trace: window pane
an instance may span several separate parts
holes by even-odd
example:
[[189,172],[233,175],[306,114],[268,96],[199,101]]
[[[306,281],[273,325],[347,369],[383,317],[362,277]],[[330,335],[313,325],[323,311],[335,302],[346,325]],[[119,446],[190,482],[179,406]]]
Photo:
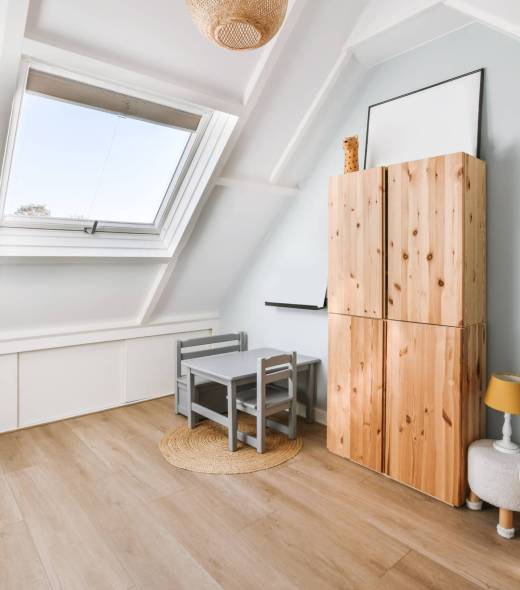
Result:
[[110,113],[26,92],[24,97],[21,116],[18,128],[8,186],[5,215],[47,216],[57,218],[97,220],[116,222],[153,223],[171,180],[191,135],[190,131]]

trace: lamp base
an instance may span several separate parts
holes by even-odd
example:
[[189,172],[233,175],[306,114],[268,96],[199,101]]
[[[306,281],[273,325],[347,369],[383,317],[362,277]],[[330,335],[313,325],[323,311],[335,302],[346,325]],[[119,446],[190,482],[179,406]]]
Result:
[[503,453],[512,454],[520,454],[520,446],[514,442],[501,439],[503,440],[495,440],[493,444],[494,449]]

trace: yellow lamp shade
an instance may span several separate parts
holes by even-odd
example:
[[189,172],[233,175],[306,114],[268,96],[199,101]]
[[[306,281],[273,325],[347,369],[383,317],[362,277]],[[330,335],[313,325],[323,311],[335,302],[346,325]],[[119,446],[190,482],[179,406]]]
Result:
[[505,373],[497,373],[493,374],[489,382],[484,402],[488,406],[499,411],[511,414],[520,414],[520,375]]

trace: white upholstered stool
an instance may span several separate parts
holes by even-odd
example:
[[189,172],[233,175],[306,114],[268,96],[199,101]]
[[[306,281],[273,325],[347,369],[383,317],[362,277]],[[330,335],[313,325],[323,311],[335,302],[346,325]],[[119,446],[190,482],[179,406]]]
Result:
[[488,439],[482,439],[471,444],[468,451],[468,478],[470,489],[470,494],[466,502],[467,507],[473,510],[481,510],[483,501],[499,508],[499,522],[497,526],[497,531],[500,536],[510,539],[514,537],[515,531],[513,524],[513,511],[520,511],[520,454],[513,455],[500,452],[493,448],[493,441]]

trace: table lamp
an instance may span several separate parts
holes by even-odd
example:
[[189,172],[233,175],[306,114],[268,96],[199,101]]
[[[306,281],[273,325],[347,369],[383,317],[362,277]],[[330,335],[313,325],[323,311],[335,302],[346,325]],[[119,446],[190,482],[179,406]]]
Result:
[[493,374],[489,382],[484,402],[487,406],[504,413],[504,423],[502,433],[503,437],[502,440],[496,440],[493,445],[495,449],[501,452],[512,454],[516,454],[520,453],[520,446],[511,440],[512,431],[511,422],[511,414],[520,414],[520,375],[505,373],[498,373]]

